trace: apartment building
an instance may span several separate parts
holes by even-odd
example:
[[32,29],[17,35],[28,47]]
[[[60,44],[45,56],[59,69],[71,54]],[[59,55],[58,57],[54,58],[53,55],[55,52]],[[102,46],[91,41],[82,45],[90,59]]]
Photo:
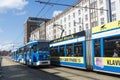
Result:
[[112,21],[120,20],[120,0],[111,0],[111,15]]
[[[24,24],[24,44],[28,43],[30,41],[39,39],[38,35],[39,33],[40,35],[39,30],[36,30],[40,28],[40,24],[42,24],[44,22],[48,21],[49,19],[40,18],[32,17],[28,17],[28,18]],[[45,28],[44,31],[42,32],[47,32],[45,30],[46,30]],[[46,36],[45,34],[44,36]]]
[[79,32],[84,30],[89,29],[93,27],[107,23],[112,21],[119,20],[120,20],[120,0],[81,0],[72,6],[74,6],[75,7],[71,7],[66,10],[52,19],[46,23],[46,39],[48,40],[52,40],[58,38],[60,38],[61,36],[62,30],[64,30],[62,37],[64,36]]
[[39,28],[37,28],[30,33],[30,41],[39,40],[46,40],[46,22],[50,19],[47,19],[47,20],[39,25]]
[[[42,40],[46,39],[47,40],[51,40],[65,36],[79,32],[84,30],[91,29],[93,27],[100,25],[105,24],[112,21],[120,20],[120,0],[80,0],[71,7],[69,7],[69,8],[58,15],[52,18],[51,21],[49,18],[45,23],[44,19],[41,24],[37,25],[38,28],[33,29],[30,28],[33,28],[36,26],[29,27],[32,25],[28,25],[29,19],[27,21],[25,25],[26,27],[25,26],[24,37],[24,41],[27,42],[34,40]],[[31,30],[30,30],[28,29],[32,29]]]

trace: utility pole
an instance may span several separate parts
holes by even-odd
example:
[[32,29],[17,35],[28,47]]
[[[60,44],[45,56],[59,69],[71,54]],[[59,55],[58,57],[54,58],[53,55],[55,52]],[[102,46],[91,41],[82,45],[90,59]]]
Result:
[[63,34],[64,30],[62,25],[56,24],[54,24],[53,27],[57,26],[61,26],[57,28],[61,29],[59,30],[62,30],[60,37],[61,38]]

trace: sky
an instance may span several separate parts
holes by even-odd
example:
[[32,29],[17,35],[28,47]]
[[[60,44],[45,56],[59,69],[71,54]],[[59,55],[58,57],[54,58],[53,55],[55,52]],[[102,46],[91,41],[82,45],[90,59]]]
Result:
[[[49,5],[41,4],[37,2],[34,1],[36,0],[0,0],[0,50],[9,50],[13,48],[15,46],[22,45],[24,40],[23,41],[24,35],[24,24],[28,17],[34,17],[47,18],[51,19],[52,18],[54,13],[60,12],[65,10],[69,7],[54,5]],[[80,0],[41,0],[39,1],[51,2],[63,4],[69,4],[71,5],[75,3]]]

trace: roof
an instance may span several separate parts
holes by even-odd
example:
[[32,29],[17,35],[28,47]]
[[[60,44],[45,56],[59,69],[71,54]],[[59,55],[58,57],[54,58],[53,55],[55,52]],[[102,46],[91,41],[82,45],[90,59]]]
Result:
[[27,43],[27,45],[31,45],[38,44],[40,42],[51,42],[48,40],[38,40],[36,41],[32,41]]

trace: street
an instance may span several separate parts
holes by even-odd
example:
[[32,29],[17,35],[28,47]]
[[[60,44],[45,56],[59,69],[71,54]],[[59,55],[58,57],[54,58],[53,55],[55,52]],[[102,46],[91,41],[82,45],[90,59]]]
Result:
[[0,76],[1,80],[120,80],[120,78],[117,76],[110,75],[101,73],[88,71],[77,69],[70,68],[64,67],[59,67],[51,66],[47,67],[31,68],[25,65],[20,64],[12,61],[11,59],[7,57],[3,57],[2,63],[1,67],[2,65],[2,76],[1,78]]

